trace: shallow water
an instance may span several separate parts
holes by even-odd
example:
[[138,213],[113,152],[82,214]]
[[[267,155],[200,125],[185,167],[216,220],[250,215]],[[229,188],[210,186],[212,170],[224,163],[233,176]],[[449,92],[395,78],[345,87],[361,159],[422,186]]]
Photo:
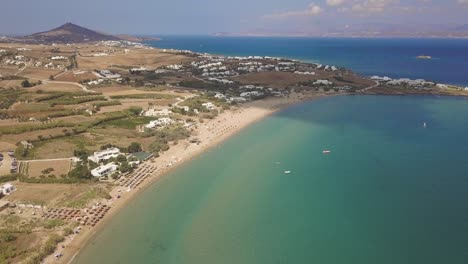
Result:
[[[455,98],[415,97],[342,96],[322,99],[288,108],[247,128],[218,147],[181,167],[141,194],[116,216],[102,232],[98,234],[77,258],[75,263],[256,263],[386,264],[403,263],[413,264],[468,263],[468,118],[468,100]],[[321,154],[324,149],[333,151],[328,155]]]

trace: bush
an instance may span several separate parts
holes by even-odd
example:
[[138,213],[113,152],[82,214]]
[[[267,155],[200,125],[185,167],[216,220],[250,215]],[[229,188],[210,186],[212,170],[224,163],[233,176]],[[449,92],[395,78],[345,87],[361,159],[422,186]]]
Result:
[[132,142],[128,147],[128,152],[130,153],[134,153],[142,151],[142,147],[140,143],[134,142]]
[[4,233],[0,235],[0,241],[5,242],[11,242],[16,240],[17,238],[16,236],[10,233]]
[[33,86],[28,80],[24,80],[21,82],[21,86],[25,88],[28,88]]
[[9,174],[11,175],[1,176],[0,179],[0,183],[12,181],[14,181],[18,179],[18,175],[16,174]]
[[90,171],[86,164],[85,164],[82,162],[81,162],[77,164],[74,169],[69,172],[69,177],[77,179],[90,179],[94,176],[92,176]]
[[131,113],[136,116],[137,116],[144,110],[140,107],[134,106],[132,106],[127,110]]

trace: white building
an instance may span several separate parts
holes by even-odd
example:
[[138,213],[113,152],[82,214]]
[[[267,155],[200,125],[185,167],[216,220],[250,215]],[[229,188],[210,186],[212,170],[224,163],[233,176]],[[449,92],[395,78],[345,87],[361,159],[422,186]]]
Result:
[[386,76],[381,77],[379,76],[373,76],[369,78],[376,81],[383,81],[385,82],[392,81],[392,79]]
[[315,85],[330,85],[334,84],[330,81],[326,80],[318,80],[313,83]]
[[107,56],[110,54],[104,53],[97,53],[92,55],[95,57],[102,57]]
[[173,64],[175,65],[170,65],[166,66],[167,69],[176,70],[180,70],[184,67],[183,66],[178,64]]
[[224,94],[218,93],[214,96],[214,97],[218,99],[226,99],[226,96]]
[[156,71],[155,69],[155,74],[163,74],[168,72],[168,70],[162,69],[157,69]]
[[117,171],[118,167],[114,162],[108,164],[100,166],[92,170],[91,169],[91,174],[95,177],[101,177],[106,176],[116,171]]
[[212,110],[216,108],[216,107],[213,103],[209,102],[205,103],[203,103],[202,106],[209,110]]
[[166,117],[164,117],[156,120],[150,121],[149,124],[145,125],[145,127],[150,129],[162,126],[167,126],[173,124],[175,121],[170,118]]
[[131,73],[139,73],[148,71],[148,69],[144,67],[139,67],[141,68],[133,68],[128,71]]
[[102,151],[96,152],[95,151],[93,155],[88,157],[88,160],[90,160],[94,162],[99,163],[103,160],[107,160],[111,158],[114,158],[120,155],[121,153],[119,149],[117,148],[110,148]]
[[98,85],[104,82],[106,80],[102,79],[97,79],[99,80],[95,80],[87,82],[86,84],[91,86],[96,85]]
[[67,58],[63,56],[55,56],[51,57],[51,60],[66,60]]
[[240,94],[240,97],[246,98],[262,96],[264,95],[264,93],[259,91],[250,91],[248,92],[244,92]]
[[100,78],[101,77],[103,77],[107,79],[114,79],[122,77],[120,76],[122,75],[118,74],[112,72],[108,70],[103,70],[99,71]]
[[307,72],[296,71],[293,73],[297,74],[304,75],[315,75],[315,72]]
[[0,188],[0,193],[2,193],[4,195],[8,195],[14,192],[15,190],[16,192],[16,189],[12,184],[8,183],[6,184],[5,184],[1,187]]
[[423,79],[419,79],[413,80],[406,78],[402,78],[400,79],[396,79],[388,82],[387,84],[390,85],[406,85],[404,84],[411,86],[431,86],[435,85],[435,83],[427,81],[426,81]]
[[148,117],[155,116],[167,116],[173,113],[172,112],[172,111],[166,108],[159,110],[157,110],[153,108],[146,111],[145,111],[143,115]]
[[235,82],[226,79],[210,78],[207,80],[211,81],[220,82],[218,83],[227,84],[232,84]]
[[233,97],[229,98],[228,102],[232,102],[241,103],[247,102],[247,99],[243,97]]

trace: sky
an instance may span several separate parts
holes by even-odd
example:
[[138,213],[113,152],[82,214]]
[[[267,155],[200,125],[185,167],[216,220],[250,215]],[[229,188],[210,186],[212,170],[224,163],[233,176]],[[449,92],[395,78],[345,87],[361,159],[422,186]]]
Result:
[[298,33],[319,34],[326,32],[365,29],[379,30],[398,27],[413,30],[436,28],[441,25],[461,25],[468,24],[468,0],[287,0],[174,0],[53,0],[0,0],[0,7],[3,11],[0,17],[0,34],[26,34],[48,30],[68,22],[113,34],[121,33],[140,34],[211,34],[220,32],[239,33],[267,33],[290,34]]

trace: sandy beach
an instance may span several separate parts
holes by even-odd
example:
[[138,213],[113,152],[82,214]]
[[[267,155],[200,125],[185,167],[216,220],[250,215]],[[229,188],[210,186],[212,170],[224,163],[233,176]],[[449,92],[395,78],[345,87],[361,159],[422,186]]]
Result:
[[[285,108],[294,104],[325,96],[324,94],[294,94],[287,98],[271,98],[247,103],[222,113],[215,118],[198,125],[193,133],[193,137],[201,141],[197,143],[191,143],[187,141],[179,142],[161,155],[153,161],[149,160],[144,163],[157,169],[147,177],[139,186],[134,189],[130,189],[120,186],[113,189],[111,193],[112,197],[107,203],[111,208],[103,220],[99,222],[97,226],[93,227],[82,227],[79,234],[74,234],[66,238],[66,240],[58,245],[56,252],[45,259],[43,263],[71,263],[74,258],[99,231],[106,226],[107,222],[143,190],[156,183],[172,170],[189,160],[217,145],[248,126],[268,116],[277,111]],[[64,255],[58,260],[54,255],[60,253]]]

